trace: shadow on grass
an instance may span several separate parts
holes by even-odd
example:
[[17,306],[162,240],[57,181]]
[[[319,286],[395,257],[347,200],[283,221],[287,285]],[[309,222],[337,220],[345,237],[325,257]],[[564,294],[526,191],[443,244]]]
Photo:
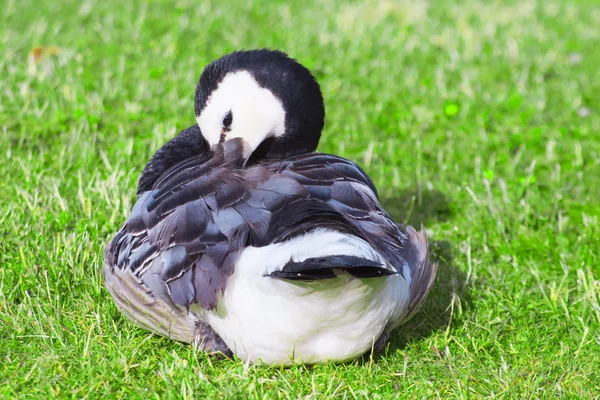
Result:
[[408,224],[414,227],[418,230],[422,223],[425,227],[434,222],[442,222],[448,220],[451,216],[451,211],[447,197],[441,192],[433,190],[423,190],[407,189],[388,195],[382,194],[380,200],[382,205],[394,220],[396,223],[404,225]]
[[444,331],[452,328],[453,322],[452,315],[458,313],[458,306],[464,311],[470,303],[470,297],[467,290],[466,274],[452,263],[452,247],[449,241],[443,241],[430,241],[431,250],[430,256],[432,261],[438,263],[438,270],[433,287],[422,307],[411,320],[397,328],[391,335],[387,351],[391,352],[405,347],[410,343],[427,337],[437,332]]
[[[432,262],[438,262],[438,272],[432,289],[420,310],[411,320],[397,328],[391,335],[387,349],[380,353],[376,358],[403,348],[409,343],[425,338],[437,332],[452,328],[452,307],[456,308],[460,306],[464,310],[470,302],[467,290],[466,274],[453,264],[453,244],[446,240],[436,241],[430,239],[430,255]],[[397,223],[411,225],[418,230],[422,223],[426,227],[437,222],[444,222],[451,218],[451,210],[447,197],[439,191],[424,191],[418,194],[416,190],[407,190],[390,197],[382,197],[380,201]]]

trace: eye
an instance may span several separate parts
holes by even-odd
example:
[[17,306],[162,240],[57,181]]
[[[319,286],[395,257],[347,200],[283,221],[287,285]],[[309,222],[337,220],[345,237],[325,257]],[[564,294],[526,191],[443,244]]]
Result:
[[233,118],[231,110],[227,112],[223,118],[222,123],[223,128],[225,131],[229,131],[231,128]]

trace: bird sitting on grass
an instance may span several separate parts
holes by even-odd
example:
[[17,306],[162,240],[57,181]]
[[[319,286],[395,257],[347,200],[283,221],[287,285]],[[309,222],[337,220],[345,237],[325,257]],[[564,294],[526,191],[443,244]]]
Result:
[[414,315],[430,290],[437,268],[428,258],[428,243],[425,231],[399,227],[380,205],[375,185],[361,168],[345,158],[315,152],[323,129],[325,112],[321,91],[310,71],[282,52],[269,50],[237,51],[210,63],[201,74],[195,95],[196,125],[189,127],[159,149],[146,166],[139,181],[137,202],[121,229],[106,247],[103,271],[105,283],[121,312],[132,322],[155,333],[181,341],[193,343],[205,351],[237,355],[241,360],[279,365],[351,360],[384,345],[390,332]]

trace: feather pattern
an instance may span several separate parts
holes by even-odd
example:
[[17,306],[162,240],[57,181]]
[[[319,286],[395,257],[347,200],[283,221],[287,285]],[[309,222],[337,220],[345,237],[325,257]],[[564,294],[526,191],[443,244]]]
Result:
[[410,228],[407,233],[397,226],[379,204],[376,190],[371,180],[356,164],[337,156],[315,153],[294,156],[284,160],[264,161],[242,168],[242,148],[240,140],[234,139],[214,147],[212,154],[192,157],[168,169],[148,191],[141,193],[130,217],[107,247],[105,263],[111,268],[128,269],[155,295],[184,308],[196,303],[206,310],[214,309],[241,252],[247,246],[261,247],[285,241],[318,228],[323,228],[350,234],[366,241],[390,263],[395,272],[418,283],[411,296],[408,314],[418,307],[429,288],[435,272],[426,258],[427,243],[424,233],[419,234]]

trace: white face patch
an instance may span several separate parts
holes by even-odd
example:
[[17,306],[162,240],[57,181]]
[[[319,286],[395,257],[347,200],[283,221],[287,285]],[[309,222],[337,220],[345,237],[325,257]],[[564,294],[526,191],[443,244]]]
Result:
[[[285,111],[282,103],[270,90],[261,87],[248,71],[237,71],[226,75],[217,88],[213,91],[208,99],[205,107],[197,118],[197,122],[204,137],[211,147],[220,142],[222,132],[225,133],[225,141],[238,137],[244,140],[244,158],[249,158],[252,152],[266,139],[270,137],[281,137],[285,131]],[[223,131],[223,119],[231,111],[232,121],[230,131]]]

